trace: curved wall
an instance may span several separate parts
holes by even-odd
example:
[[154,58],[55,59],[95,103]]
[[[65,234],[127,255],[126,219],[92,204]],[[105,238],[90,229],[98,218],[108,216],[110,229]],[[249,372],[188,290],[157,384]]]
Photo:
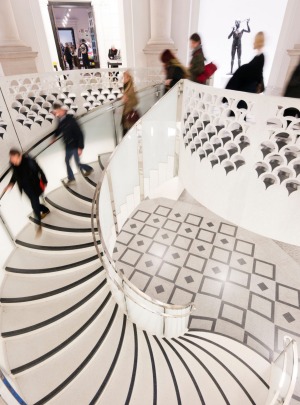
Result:
[[[247,229],[262,235],[296,245],[300,245],[300,181],[299,177],[300,161],[300,119],[282,116],[286,107],[293,107],[300,109],[300,101],[295,99],[261,96],[246,93],[222,90],[185,81],[184,86],[182,133],[180,145],[180,178],[188,192],[201,203],[214,212],[227,220]],[[242,99],[247,103],[248,109],[237,109],[237,103]],[[223,96],[227,97],[227,104],[222,102]]]

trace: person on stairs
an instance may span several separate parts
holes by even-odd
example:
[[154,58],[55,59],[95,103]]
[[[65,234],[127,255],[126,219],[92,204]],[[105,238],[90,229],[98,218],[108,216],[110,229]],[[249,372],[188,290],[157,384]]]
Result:
[[52,144],[61,133],[65,144],[65,163],[66,163],[68,179],[67,184],[70,185],[75,182],[75,178],[72,170],[70,165],[70,161],[73,155],[74,156],[75,162],[80,171],[82,172],[85,177],[89,176],[93,171],[92,167],[86,164],[80,163],[80,157],[84,148],[84,138],[83,133],[81,129],[73,115],[67,114],[68,108],[58,103],[53,103],[53,112],[54,116],[58,118],[59,122],[53,139],[52,140]]
[[37,232],[37,236],[41,231],[41,219],[42,219],[51,212],[45,205],[41,204],[39,199],[45,188],[48,182],[46,177],[43,171],[35,160],[28,155],[24,155],[17,149],[14,148],[9,151],[10,162],[13,174],[8,184],[5,188],[2,195],[7,191],[13,188],[16,182],[21,193],[24,192],[28,197],[30,201],[38,227]]
[[204,72],[205,66],[205,58],[203,53],[201,39],[199,35],[200,34],[195,33],[190,36],[190,47],[192,50],[192,57],[190,63],[189,69],[190,79],[192,81],[197,82],[197,78],[200,74]]

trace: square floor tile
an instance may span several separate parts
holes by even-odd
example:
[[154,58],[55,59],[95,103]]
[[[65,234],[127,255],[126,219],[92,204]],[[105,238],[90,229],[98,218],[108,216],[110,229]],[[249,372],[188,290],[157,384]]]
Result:
[[274,301],[270,300],[265,297],[252,292],[250,292],[249,297],[249,301],[248,310],[249,310],[267,319],[272,322],[274,322]]
[[176,305],[185,305],[195,301],[194,300],[195,294],[188,290],[181,287],[175,286],[168,301],[168,303],[170,303]]
[[156,274],[159,277],[161,277],[170,281],[175,282],[177,278],[178,274],[180,270],[180,267],[170,263],[163,261],[160,266]]
[[207,276],[203,276],[199,290],[199,293],[207,295],[218,298],[222,298],[222,295],[224,287],[224,282]]
[[252,256],[254,255],[254,251],[255,247],[254,243],[251,243],[243,240],[237,239],[236,238],[234,249],[236,251],[247,255]]
[[276,268],[274,264],[257,259],[254,259],[253,266],[253,273],[265,277],[269,279],[275,280],[275,274]]
[[190,248],[193,241],[193,239],[184,236],[178,235],[177,235],[174,240],[172,244],[172,246],[181,248],[182,249],[189,251]]
[[151,280],[145,292],[146,294],[151,296],[153,298],[165,303],[168,303],[170,297],[174,288],[174,283],[156,276],[154,276]]
[[134,219],[138,221],[146,223],[145,222],[147,221],[151,214],[147,212],[140,210],[139,210],[131,217]]
[[128,248],[127,248],[119,259],[119,261],[133,267],[135,267],[138,262],[142,256],[142,253],[139,252],[135,250]]
[[164,260],[170,263],[172,263],[181,267],[183,266],[186,260],[188,253],[186,250],[181,249],[177,247],[170,246],[166,253],[164,257]]
[[264,357],[270,362],[272,361],[272,355],[273,351],[264,343],[262,341],[252,334],[246,331],[245,331],[243,343],[248,346],[254,350],[259,353]]
[[188,327],[190,329],[202,330],[205,330],[213,332],[215,328],[216,321],[217,320],[212,318],[206,317],[190,315]]
[[198,227],[199,227],[203,219],[203,217],[192,214],[189,213],[186,217],[184,221],[185,223],[197,226]]
[[154,214],[160,215],[166,217],[169,215],[172,210],[171,208],[159,205],[156,209],[155,208]]
[[300,308],[300,290],[291,287],[278,283],[276,283],[276,301],[286,304],[292,307],[299,308]]
[[[290,337],[296,341],[298,349],[300,346],[300,335],[299,333],[291,332],[289,328],[285,328],[277,326],[275,326],[275,351],[278,352],[282,352],[284,349],[284,336],[288,335]],[[300,356],[298,351],[298,353],[298,359]]]
[[227,276],[227,281],[249,289],[250,287],[251,275],[247,272],[242,271],[234,268],[229,268],[228,277]]
[[163,224],[162,228],[168,230],[175,232],[177,232],[181,224],[181,222],[176,221],[169,219]]
[[122,230],[119,234],[117,239],[118,243],[120,243],[124,245],[128,246],[134,237],[135,235],[134,233],[130,233],[126,231]]
[[140,270],[147,274],[154,275],[155,275],[158,269],[162,262],[162,260],[156,256],[151,255],[146,253],[144,253],[136,265],[136,269]]
[[186,258],[185,262],[183,266],[189,269],[197,271],[201,273],[203,272],[206,265],[207,261],[206,259],[200,256],[189,253]]
[[130,243],[130,247],[135,250],[139,251],[143,253],[147,250],[152,242],[152,239],[138,234],[137,233]]
[[200,228],[196,237],[197,240],[199,240],[210,243],[212,244],[214,241],[216,235],[215,232],[211,231],[201,228]]
[[131,233],[138,233],[143,226],[143,223],[139,221],[134,220],[130,218],[126,221],[122,228],[122,231],[127,231]]
[[220,319],[225,320],[233,324],[241,327],[244,328],[246,319],[246,310],[240,307],[223,301],[220,308],[219,317]]
[[231,255],[230,264],[231,267],[245,271],[251,273],[253,272],[253,258],[247,255],[237,252],[233,251]]
[[214,241],[214,245],[219,247],[224,248],[231,251],[234,249],[235,239],[235,238],[225,235],[221,234],[217,233],[219,234],[216,234],[216,237]]
[[190,252],[194,254],[199,255],[199,253],[202,257],[209,258],[213,245],[209,243],[195,239],[192,244],[190,248]]
[[249,300],[249,290],[246,288],[229,282],[225,282],[224,285],[225,285],[223,293],[223,300],[229,303],[246,309],[248,308]]
[[129,279],[134,285],[140,289],[140,290],[145,291],[150,282],[152,277],[149,275],[145,273],[138,270],[134,270]]
[[225,264],[229,264],[230,262],[231,255],[231,251],[215,246],[212,249],[211,253],[210,258]]
[[182,267],[180,270],[176,280],[176,285],[179,286],[183,287],[188,290],[192,291],[193,293],[197,293],[199,289],[201,281],[203,276],[200,272],[189,269]]
[[179,234],[190,238],[194,240],[199,230],[200,229],[196,226],[185,223],[182,223],[177,232]]
[[220,262],[210,259],[209,259],[207,263],[205,268],[204,275],[206,275],[212,278],[225,281],[227,279],[228,269],[229,271],[229,266]]
[[162,229],[160,229],[158,233],[155,236],[155,241],[165,244],[170,246],[174,240],[177,234],[174,232],[168,230]]
[[218,232],[223,234],[235,237],[237,232],[238,227],[236,226],[221,222],[219,228]]
[[147,224],[145,224],[141,229],[139,232],[140,235],[148,237],[154,239],[155,236],[159,230],[160,229]]
[[166,252],[168,248],[168,245],[163,244],[153,241],[149,247],[147,251],[147,253],[158,257],[161,258],[163,257]]

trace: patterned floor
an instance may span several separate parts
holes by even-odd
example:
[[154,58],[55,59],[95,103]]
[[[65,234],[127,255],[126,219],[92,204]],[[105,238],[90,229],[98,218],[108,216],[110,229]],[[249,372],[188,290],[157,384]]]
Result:
[[[118,237],[114,255],[117,265],[134,284],[152,297],[167,303],[184,304],[193,301],[196,308],[190,319],[190,327],[203,329],[225,334],[240,340],[260,353],[270,361],[275,353],[282,350],[283,335],[287,334],[296,340],[300,350],[300,266],[295,258],[299,255],[300,248],[288,245],[278,245],[275,241],[262,237],[233,225],[214,214],[198,203],[188,203],[186,194],[182,202],[165,199],[147,200],[142,202],[124,226]],[[300,401],[300,386],[295,393]],[[294,252],[293,257],[285,251]]]

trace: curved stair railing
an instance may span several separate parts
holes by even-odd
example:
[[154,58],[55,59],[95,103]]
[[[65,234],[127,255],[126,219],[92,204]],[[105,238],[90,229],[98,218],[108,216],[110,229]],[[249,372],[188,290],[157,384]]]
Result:
[[295,388],[298,370],[298,354],[297,345],[295,341],[286,335],[284,338],[284,349],[274,361],[273,361],[271,369],[270,387],[269,394],[267,401],[267,405],[277,405],[281,404],[288,405],[290,402]]

